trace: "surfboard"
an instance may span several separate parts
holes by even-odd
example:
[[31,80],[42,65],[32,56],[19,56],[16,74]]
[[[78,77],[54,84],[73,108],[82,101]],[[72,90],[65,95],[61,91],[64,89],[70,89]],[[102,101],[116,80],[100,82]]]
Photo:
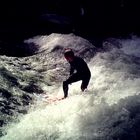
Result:
[[47,94],[43,95],[39,95],[33,94],[36,96],[37,100],[39,100],[45,102],[49,104],[52,103],[56,103],[64,99],[64,97],[56,95]]
[[54,95],[48,94],[38,95],[34,94],[37,100],[43,102],[48,103],[46,104],[57,103],[61,101],[61,100],[66,99],[61,95],[62,96],[58,95]]
[[44,101],[50,104],[53,103],[57,103],[65,98],[61,96],[50,95],[46,95],[48,96],[45,96],[45,100]]

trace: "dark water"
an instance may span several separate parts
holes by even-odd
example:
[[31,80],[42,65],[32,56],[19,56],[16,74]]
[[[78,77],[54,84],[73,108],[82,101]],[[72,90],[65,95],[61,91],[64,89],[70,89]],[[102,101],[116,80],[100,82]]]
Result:
[[[26,50],[23,48],[27,45],[22,44],[24,40],[32,37],[38,35],[48,35],[52,33],[73,33],[77,35],[89,39],[93,39],[100,47],[102,40],[103,40],[109,37],[116,37],[127,36],[130,34],[140,34],[139,24],[140,24],[138,17],[140,12],[139,5],[137,0],[132,1],[128,1],[120,0],[111,2],[111,0],[103,1],[103,0],[91,2],[90,0],[68,0],[67,2],[64,0],[52,0],[54,1],[48,0],[49,1],[41,0],[34,1],[32,0],[21,0],[20,2],[16,1],[13,2],[5,0],[6,1],[0,2],[0,21],[1,19],[0,26],[0,54],[4,55],[4,54],[12,56],[20,56],[31,55],[29,54],[24,54]],[[20,48],[23,45],[24,47]]]

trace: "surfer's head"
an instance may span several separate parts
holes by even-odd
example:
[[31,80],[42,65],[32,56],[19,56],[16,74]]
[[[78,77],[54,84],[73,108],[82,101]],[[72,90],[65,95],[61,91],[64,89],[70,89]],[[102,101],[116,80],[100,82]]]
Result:
[[74,57],[74,52],[71,50],[73,49],[67,48],[64,50],[64,56],[66,59],[66,60],[70,62],[73,61]]

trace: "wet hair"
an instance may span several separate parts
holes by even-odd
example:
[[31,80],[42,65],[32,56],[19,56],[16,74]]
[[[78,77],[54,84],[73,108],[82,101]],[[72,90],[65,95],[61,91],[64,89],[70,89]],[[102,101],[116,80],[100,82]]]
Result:
[[64,56],[67,57],[74,57],[74,51],[73,53],[72,49],[68,48],[64,50]]

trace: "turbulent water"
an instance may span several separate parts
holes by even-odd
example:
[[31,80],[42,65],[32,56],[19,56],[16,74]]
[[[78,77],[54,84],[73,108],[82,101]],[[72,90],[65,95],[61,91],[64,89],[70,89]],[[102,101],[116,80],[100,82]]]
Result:
[[[1,89],[0,87],[1,121],[1,140],[68,140],[122,140],[127,139],[132,140],[136,140],[140,139],[140,58],[140,38],[136,37],[132,37],[131,39],[117,39],[111,38],[103,42],[103,46],[100,50],[95,47],[88,41],[72,34],[67,35],[57,34],[52,34],[48,36],[38,36],[25,41],[27,43],[33,43],[38,46],[38,50],[35,55],[28,57],[18,58],[2,56],[0,58],[0,81]],[[92,74],[91,80],[87,91],[83,93],[80,90],[81,81],[70,85],[69,96],[67,99],[49,104],[44,95],[58,95],[63,96],[62,87],[62,81],[68,77],[68,73],[69,65],[63,57],[62,51],[66,47],[72,48],[76,54],[84,58],[87,62]]]

